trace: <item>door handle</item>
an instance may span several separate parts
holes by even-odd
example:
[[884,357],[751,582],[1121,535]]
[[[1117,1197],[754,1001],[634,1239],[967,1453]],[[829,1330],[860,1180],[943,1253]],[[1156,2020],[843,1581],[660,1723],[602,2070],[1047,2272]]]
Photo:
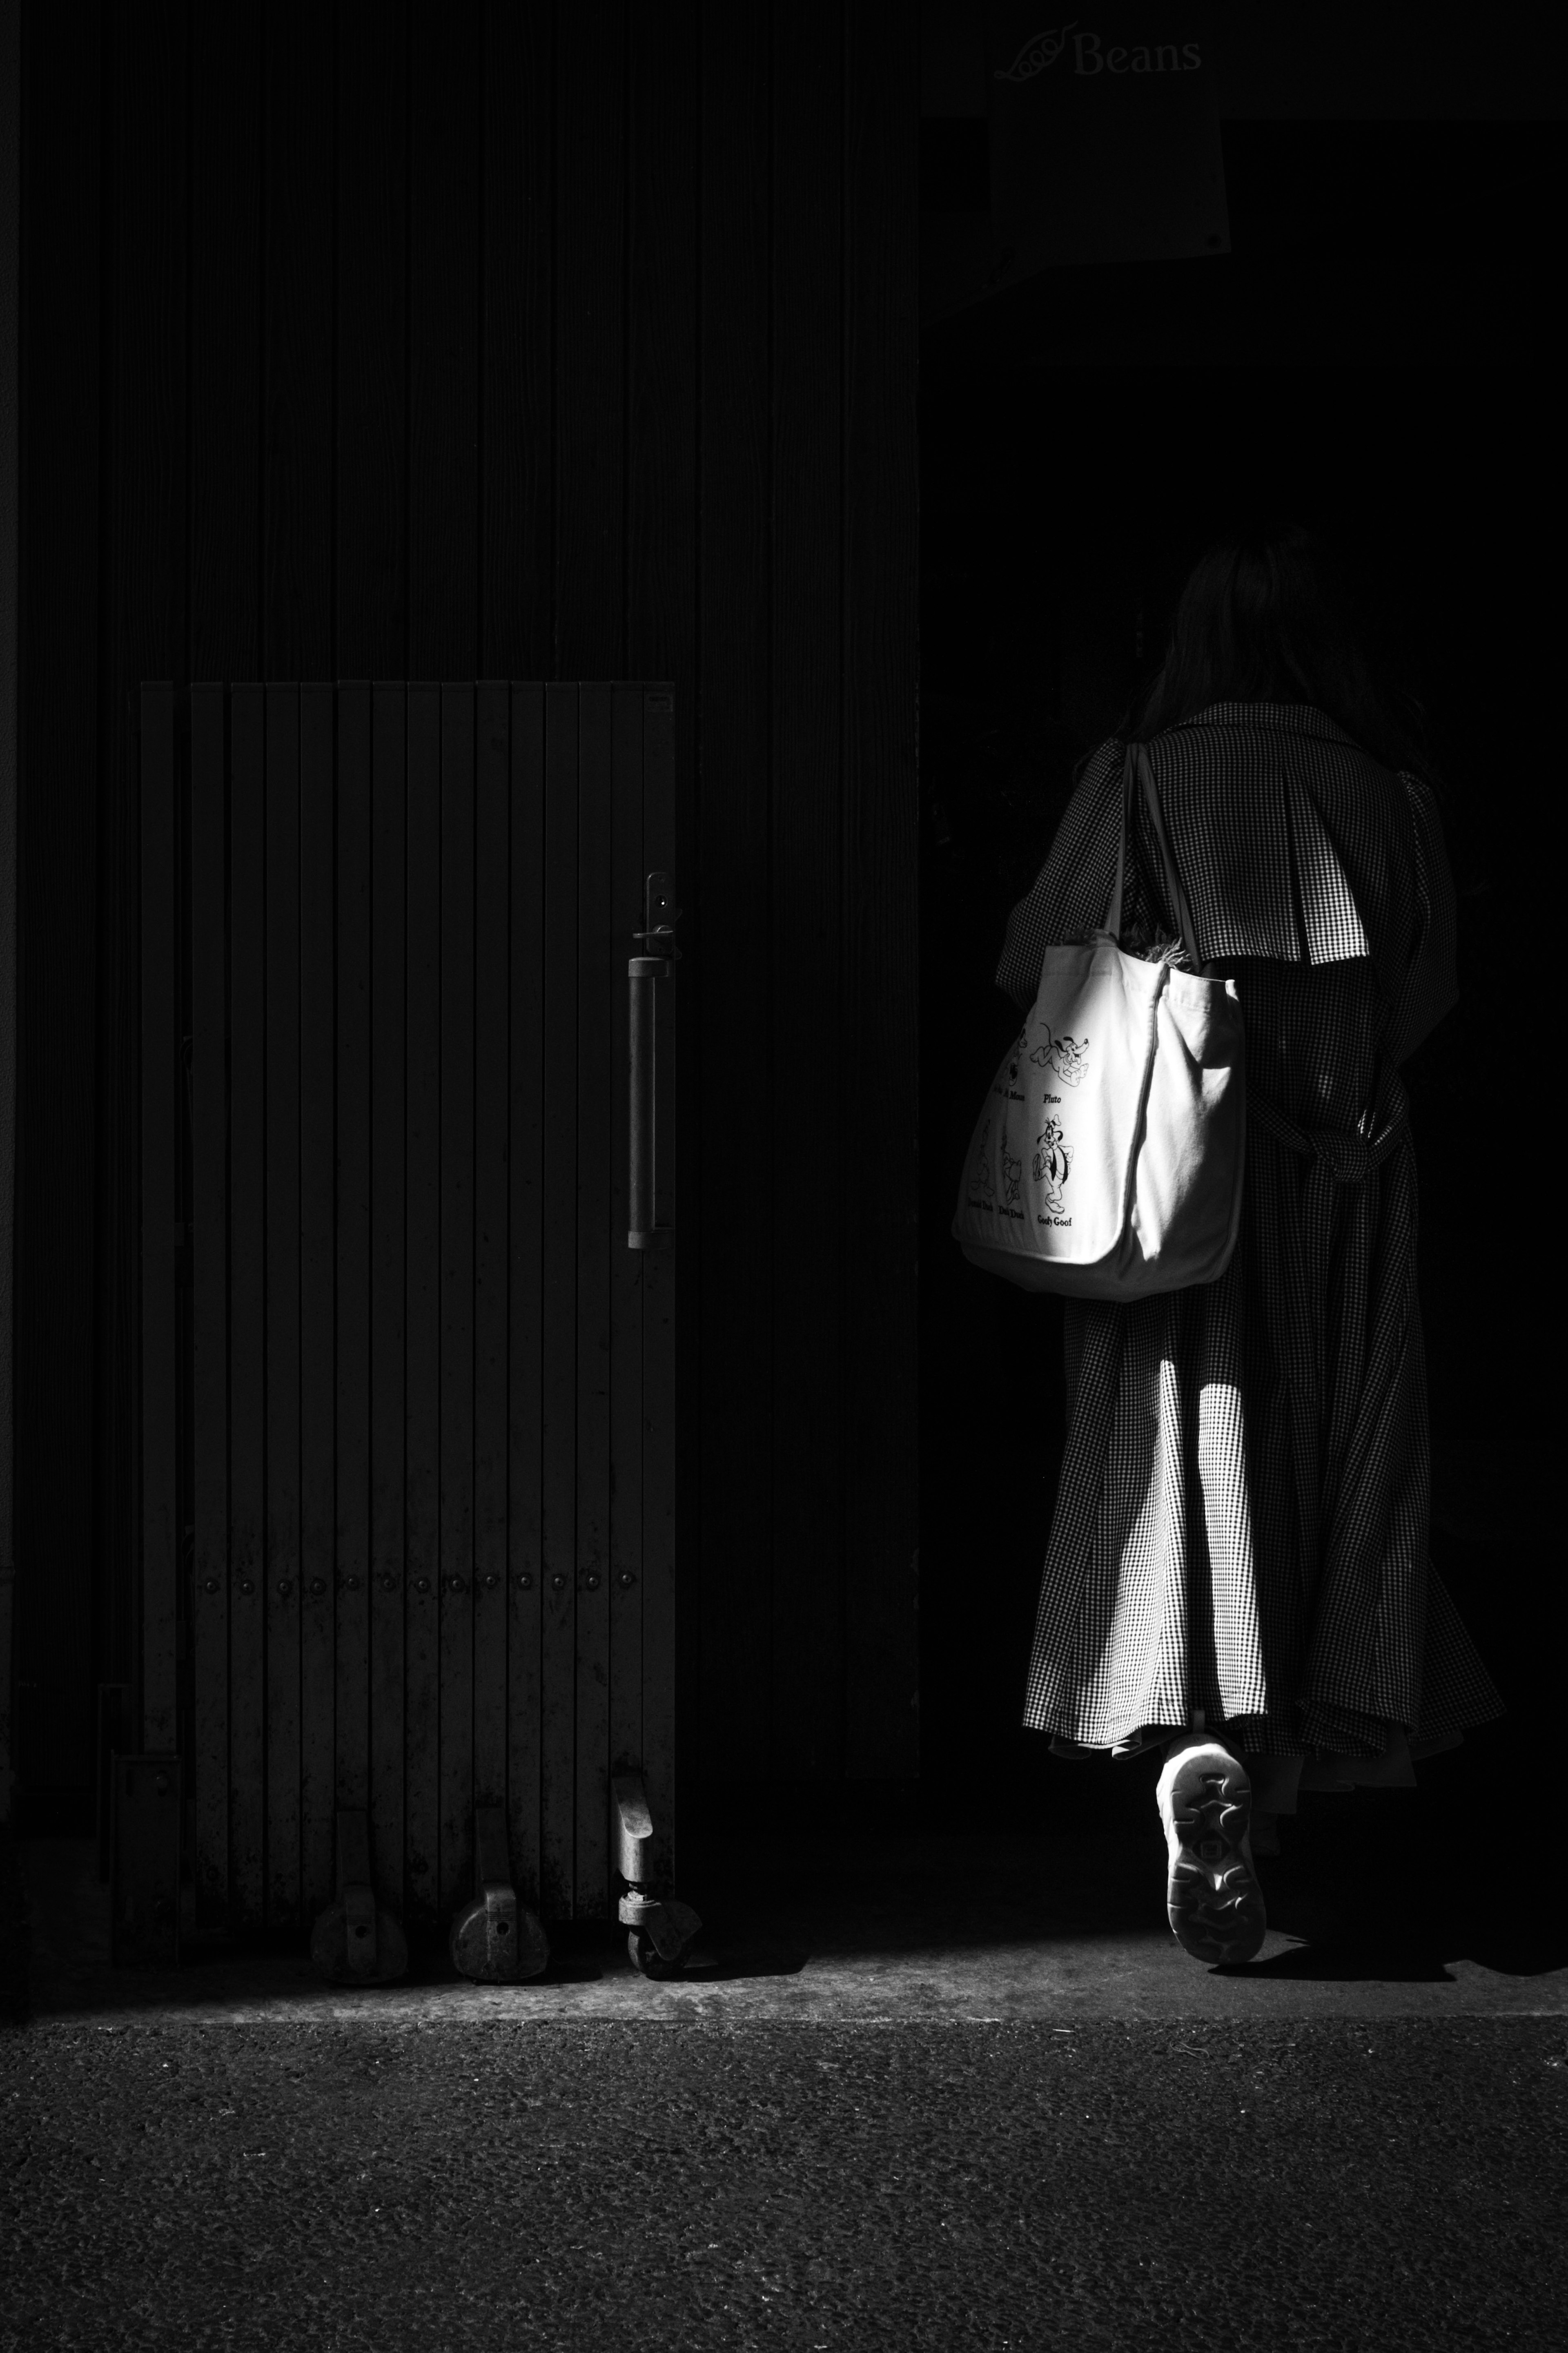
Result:
[[668,944],[666,952],[639,954],[628,959],[628,1070],[629,1084],[628,1248],[640,1250],[658,1246],[674,1233],[673,1218],[662,1225],[657,1223],[657,1170],[659,1155],[658,1019],[656,991],[661,984],[673,987],[675,961],[681,955],[673,934],[681,911],[676,904],[669,874],[658,871],[647,877],[644,929],[632,934],[651,949],[656,942]]

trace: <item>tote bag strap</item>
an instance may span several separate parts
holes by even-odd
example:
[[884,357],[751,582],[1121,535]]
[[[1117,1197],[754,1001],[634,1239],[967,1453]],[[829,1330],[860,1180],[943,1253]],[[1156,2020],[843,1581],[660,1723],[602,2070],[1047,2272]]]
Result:
[[1103,929],[1120,942],[1124,897],[1126,858],[1133,800],[1141,786],[1151,817],[1160,860],[1165,896],[1184,947],[1191,957],[1195,946],[1190,907],[1176,868],[1163,817],[1152,766],[1144,745],[1130,742],[1124,750],[1116,870],[1113,890]]
[[[1175,861],[1162,811],[1151,761],[1143,744],[1129,746],[1140,778],[1158,849],[1166,900],[1187,956],[1197,965],[1197,944],[1191,910]],[[1126,801],[1124,797],[1123,838],[1127,828]],[[1120,891],[1121,868],[1119,859],[1118,885]]]
[[1121,789],[1119,833],[1114,887],[1103,926],[1104,931],[1120,943],[1124,892],[1125,863],[1131,806],[1135,785],[1134,747],[1129,744],[1124,751]]

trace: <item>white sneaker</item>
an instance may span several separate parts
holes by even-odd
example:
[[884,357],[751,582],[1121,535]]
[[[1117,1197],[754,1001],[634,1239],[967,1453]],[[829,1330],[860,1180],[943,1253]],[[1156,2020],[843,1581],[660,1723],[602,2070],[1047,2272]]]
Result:
[[1214,1738],[1195,1734],[1172,1749],[1158,1778],[1157,1799],[1166,1837],[1168,1856],[1167,1907],[1171,1926],[1185,1951],[1208,1963],[1240,1963],[1256,1957],[1266,1932],[1266,1908],[1255,1873],[1250,1840],[1251,1786],[1239,1760]]

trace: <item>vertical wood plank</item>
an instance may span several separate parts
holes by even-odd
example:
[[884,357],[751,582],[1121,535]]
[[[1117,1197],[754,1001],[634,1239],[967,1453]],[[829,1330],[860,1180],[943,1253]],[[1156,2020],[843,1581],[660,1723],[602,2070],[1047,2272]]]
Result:
[[197,686],[191,693],[190,852],[192,1253],[192,1415],[194,1560],[192,1614],[193,1713],[191,1762],[195,1811],[194,1879],[198,1930],[209,1933],[226,1926],[228,1910],[228,1639],[230,1592],[228,1530],[228,1255],[226,694],[220,686]]
[[6,1822],[10,1827],[16,1755],[13,1719],[16,1537],[16,1342],[14,1279],[16,1231],[17,1020],[16,875],[20,818],[18,762],[22,584],[19,556],[20,509],[21,322],[22,55],[21,9],[11,6],[0,19],[0,378],[6,389],[0,408],[0,1268],[6,1270],[0,1302],[6,1331],[0,1353],[0,1761]]
[[140,1417],[139,915],[137,692],[142,680],[182,680],[186,639],[186,530],[187,57],[184,13],[147,0],[105,14],[106,174],[112,195],[105,203],[106,560],[103,587],[98,1014],[97,1410],[99,1486],[95,1521],[108,1567],[109,1649],[129,1669],[139,1630],[134,1605],[140,1554]]
[[593,7],[565,7],[557,14],[557,217],[555,229],[556,472],[556,644],[553,675],[570,679],[612,678],[625,673],[625,394],[626,8],[622,0]]
[[413,1609],[405,1525],[406,1395],[406,999],[405,861],[407,834],[405,694],[402,688],[378,684],[372,692],[371,940],[370,1525],[372,1567],[370,1697],[370,1831],[378,1887],[395,1904],[405,1902],[405,1620]]
[[234,1926],[244,1932],[261,1926],[265,1915],[266,1858],[266,1358],[267,1243],[266,1198],[266,807],[264,690],[242,684],[230,694],[229,878],[230,1096],[229,1101],[230,1302],[230,1533],[228,1586],[230,1608],[230,1907]]
[[[880,1164],[903,1172],[896,1214],[873,1220],[846,1277],[845,1550],[855,1569],[846,1597],[847,1772],[876,1778],[913,1774],[918,1763],[917,1551],[919,1488],[917,1358],[919,1052],[917,695],[918,691],[918,31],[891,0],[847,0],[846,135],[845,573],[845,1034],[850,1047],[840,1112],[847,1166]],[[874,1051],[883,1082],[874,1102],[860,1078]]]
[[[675,0],[657,12],[634,9],[628,15],[626,355],[628,469],[626,481],[626,675],[635,680],[689,679],[696,651],[696,537],[698,165],[698,48],[695,0]],[[689,775],[692,698],[689,694],[676,706],[677,747]]]
[[337,220],[335,525],[337,671],[352,678],[398,678],[406,674],[406,571],[407,25],[402,0],[339,0],[337,17],[336,216]]
[[[97,1410],[92,1344],[98,1271],[92,1238],[100,1152],[94,1029],[100,953],[100,698],[89,682],[101,616],[100,465],[103,100],[101,11],[76,0],[39,12],[12,7],[5,28],[4,225],[8,291],[19,257],[23,316],[5,321],[5,371],[19,370],[19,396],[0,420],[1,506],[20,523],[19,569],[0,583],[0,629],[16,632],[0,659],[0,722],[16,807],[0,813],[0,1036],[16,1012],[16,1103],[0,1104],[0,1261],[16,1319],[0,1377],[0,1609],[14,1607],[17,1688],[12,1762],[31,1791],[86,1790],[92,1778],[94,1657],[81,1630],[93,1626],[100,1662],[106,1652],[102,1543],[94,1525],[94,1482],[84,1472]],[[9,1718],[13,1685],[1,1665],[0,1726]],[[21,688],[23,757],[14,762],[16,686]],[[18,465],[17,428],[25,419],[25,472]],[[5,1216],[15,1166],[15,1226]]]
[[544,691],[544,844],[542,1098],[542,1492],[543,1551],[541,1721],[541,1894],[547,1916],[570,1916],[574,1892],[575,1654],[577,1253],[577,1006],[578,696],[575,686],[552,685]]
[[301,1872],[304,1912],[310,1918],[332,1900],[335,1884],[335,1535],[334,1195],[335,1191],[334,783],[335,690],[329,684],[302,686],[300,696],[300,1544],[301,1615],[300,1746],[301,1759]]
[[409,665],[415,676],[471,679],[479,666],[479,167],[480,149],[479,12],[477,0],[446,0],[441,9],[413,9],[410,16],[408,561],[409,565]]
[[545,691],[538,686],[511,688],[510,723],[510,825],[509,972],[510,990],[509,1054],[508,1685],[508,1816],[512,1863],[521,1894],[542,1907],[542,1628],[544,1574],[542,1471],[544,1285]]
[[474,1205],[475,902],[474,689],[453,685],[440,694],[440,1822],[439,1905],[445,1913],[471,1885],[474,1642],[474,1347],[475,1218]]
[[553,469],[552,260],[553,221],[553,10],[515,7],[511,0],[487,0],[484,11],[481,452],[482,671],[496,677],[542,678],[553,672]]
[[332,217],[332,91],[322,52],[320,14],[310,0],[271,0],[265,13],[264,427],[262,628],[265,666],[269,677],[324,679],[332,674],[333,249],[329,227]]
[[476,693],[474,885],[474,1702],[473,1770],[475,1804],[504,1807],[507,1788],[508,1509],[508,1239],[510,786],[509,690],[505,684],[485,683]]
[[265,691],[266,755],[266,1533],[265,1567],[267,1812],[267,1905],[269,1926],[288,1926],[299,1918],[300,1907],[300,701],[298,688],[269,685]]
[[823,1167],[848,1168],[837,1124],[845,1052],[838,951],[843,917],[840,712],[843,661],[840,568],[842,339],[842,58],[814,19],[781,9],[773,21],[773,516],[771,961],[775,1018],[773,1069],[773,1180],[790,1213],[777,1221],[771,1252],[776,1297],[789,1303],[773,1331],[773,1757],[791,1778],[834,1778],[839,1770],[845,1705],[841,1281],[842,1196],[820,1177]]
[[725,1136],[716,1141],[705,1118],[697,1142],[705,1163],[747,1169],[747,1185],[705,1187],[699,1231],[702,1424],[706,1431],[700,1504],[700,1770],[716,1775],[772,1746],[772,1455],[773,1299],[770,1256],[750,1247],[753,1233],[778,1229],[773,1209],[772,1008],[768,892],[771,657],[769,288],[771,133],[768,17],[761,11],[703,23],[703,89],[723,92],[723,103],[705,106],[701,129],[701,448],[700,565],[703,693],[699,777],[701,814],[700,858],[685,939],[693,971],[723,976],[723,987],[703,986],[695,1008],[702,1074],[746,1069],[749,1086],[725,1100]]
[[405,1350],[405,1513],[407,1572],[405,1696],[405,1885],[409,1918],[417,1926],[433,1926],[437,1913],[439,1857],[441,1219],[440,983],[441,846],[440,692],[434,685],[408,687],[406,743]]
[[615,689],[611,829],[609,958],[611,1032],[608,1085],[610,1124],[608,1216],[610,1303],[609,1599],[610,1602],[609,1740],[611,1771],[642,1768],[643,1690],[642,1627],[643,1590],[643,1261],[648,1253],[628,1250],[629,1045],[626,960],[643,947],[633,936],[643,923],[643,773],[644,692],[633,685]]
[[370,1421],[374,1378],[371,1350],[371,1078],[372,1069],[371,914],[372,706],[369,685],[343,684],[336,694],[335,976],[335,1392],[334,1413],[335,1605],[335,1804],[362,1811],[370,1806],[369,1641],[372,1561]]
[[[698,641],[698,312],[700,118],[698,12],[693,0],[677,0],[657,12],[633,9],[628,15],[627,386],[627,675],[636,680],[678,680],[673,739],[682,831],[666,862],[690,913],[679,929],[688,950],[700,936],[694,840]],[[689,1391],[677,1418],[686,1456],[679,1466],[684,1564],[697,1564],[697,1349],[687,1345],[677,1374]],[[697,1111],[697,1031],[703,960],[687,955],[679,988],[688,1049],[680,1060],[679,1119],[689,1128]],[[700,1642],[698,1593],[679,1620],[682,1738],[698,1735]],[[640,1630],[643,1586],[621,1588],[618,1537],[616,1582],[612,1598],[616,1642],[627,1639],[627,1657],[616,1648],[612,1671],[612,1705],[617,1715],[631,1671],[632,1622]],[[682,1216],[688,1241],[679,1265],[695,1283],[701,1218],[697,1153],[688,1149],[682,1163]],[[640,1494],[625,1501],[618,1440],[613,1515],[625,1521],[626,1546],[640,1549]],[[640,804],[642,694],[627,694],[626,723],[637,730]],[[626,1252],[622,1277],[637,1282],[641,1320],[642,1253]],[[645,867],[638,854],[626,904],[640,909]],[[707,102],[728,111],[728,73]],[[665,1119],[675,1121],[679,1107],[666,1089]]]
[[262,11],[196,8],[191,13],[191,157],[190,675],[198,681],[250,678],[261,672],[260,610],[262,69]]
[[142,1577],[141,1706],[142,1739],[148,1751],[169,1751],[176,1746],[176,1616],[180,1555],[176,1485],[177,1413],[175,1222],[180,1208],[176,1082],[175,902],[174,693],[168,685],[143,686],[141,696],[142,968]]
[[[656,1214],[675,1228],[675,1240],[643,1254],[643,1758],[654,1819],[670,1842],[668,1851],[673,1862],[675,1829],[678,1400],[676,1320],[679,1253],[691,1243],[684,1229],[682,1172],[675,1160],[670,1116],[678,1098],[679,1059],[677,1044],[683,960],[666,1000],[656,1040]],[[674,715],[668,692],[653,691],[644,697],[643,797],[645,871],[674,871],[677,831]]]
[[577,1222],[575,1647],[576,1662],[574,1914],[595,1917],[608,1909],[608,1832],[610,1543],[611,1194],[612,1091],[624,1076],[624,1060],[616,1061],[612,996],[616,946],[612,882],[615,692],[609,686],[584,686],[579,690],[577,871]]
[[[677,1241],[671,1313],[679,1318],[680,1345],[675,1350],[675,1476],[680,1514],[676,1537],[677,1619],[672,1694],[675,1765],[689,1784],[700,1774],[704,1723],[700,1680],[702,1659],[702,1472],[704,1459],[701,1293],[703,1201],[701,1022],[701,981],[693,948],[701,946],[696,913],[682,920],[684,952],[677,989],[678,1054],[671,1124],[686,1246]],[[690,907],[701,875],[700,802],[694,771],[695,713],[681,710],[700,698],[701,672],[695,657],[689,670],[689,691],[677,695],[674,843],[674,872],[684,904]]]

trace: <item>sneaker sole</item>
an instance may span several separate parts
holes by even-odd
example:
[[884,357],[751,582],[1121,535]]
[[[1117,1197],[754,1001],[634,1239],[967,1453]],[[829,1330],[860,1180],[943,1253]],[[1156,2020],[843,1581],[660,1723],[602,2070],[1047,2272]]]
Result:
[[1175,1937],[1189,1954],[1210,1964],[1240,1963],[1254,1959],[1264,1940],[1267,1922],[1263,1896],[1247,1855],[1251,1807],[1250,1785],[1239,1766],[1218,1770],[1212,1752],[1177,1768],[1170,1791],[1172,1813],[1179,1841],[1169,1861],[1167,1914]]

